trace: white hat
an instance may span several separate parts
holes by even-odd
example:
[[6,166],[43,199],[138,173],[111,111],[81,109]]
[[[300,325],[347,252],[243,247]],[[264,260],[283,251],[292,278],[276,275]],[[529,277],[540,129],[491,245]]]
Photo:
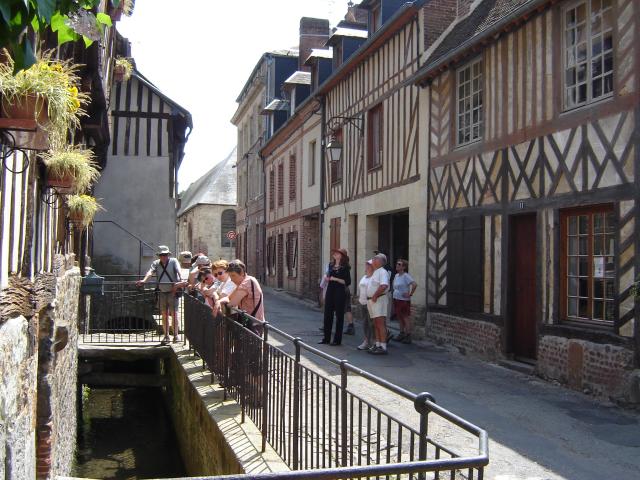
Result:
[[210,259],[206,256],[198,256],[198,257],[195,263],[197,265],[195,266],[200,266],[207,265],[211,264],[211,263]]
[[170,255],[171,253],[171,252],[168,246],[164,245],[160,245],[156,254],[156,255],[160,256],[161,255]]

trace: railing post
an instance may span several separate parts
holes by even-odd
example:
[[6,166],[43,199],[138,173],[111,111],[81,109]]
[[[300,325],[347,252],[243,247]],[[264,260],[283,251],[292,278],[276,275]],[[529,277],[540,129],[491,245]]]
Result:
[[264,322],[263,326],[262,363],[262,427],[262,452],[266,451],[267,436],[268,428],[268,386],[269,358],[268,335],[268,322]]
[[[425,391],[417,396],[414,402],[414,407],[420,415],[419,436],[419,445],[418,460],[423,461],[427,460],[427,447],[428,425],[428,419],[429,409],[426,403],[428,401],[435,402],[434,397]],[[423,472],[418,474],[418,480],[425,480],[425,473]]]
[[[232,363],[237,363],[234,366],[237,373],[236,377],[237,379],[237,388],[239,389],[241,412],[241,423],[245,423],[246,398],[245,400],[246,388],[245,361],[243,338],[246,336],[241,333],[237,334],[239,326],[234,324],[233,329],[235,332],[236,341],[234,342],[237,346],[239,351],[234,353]],[[241,313],[241,323],[243,326],[246,322],[245,313]]]
[[295,348],[295,356],[293,390],[293,436],[293,470],[299,470],[299,446],[300,430],[299,426],[300,422],[300,362],[301,350],[300,345],[301,339],[297,336],[293,341]]
[[341,404],[340,408],[341,418],[341,464],[343,468],[347,466],[347,445],[348,427],[347,429],[348,418],[347,411],[348,407],[347,380],[348,375],[347,366],[348,362],[345,360],[340,361],[341,381]]
[[227,399],[227,391],[229,379],[228,367],[229,359],[229,349],[228,330],[227,326],[228,320],[224,315],[222,325],[222,339],[221,343],[222,351],[222,373],[221,377],[223,386],[223,400],[226,401]]

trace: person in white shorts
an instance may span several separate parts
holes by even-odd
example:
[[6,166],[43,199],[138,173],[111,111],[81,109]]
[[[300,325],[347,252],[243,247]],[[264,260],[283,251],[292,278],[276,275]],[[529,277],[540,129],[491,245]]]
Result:
[[387,271],[384,267],[387,262],[386,255],[379,253],[373,257],[372,262],[375,270],[369,280],[367,291],[367,307],[374,326],[376,343],[368,352],[373,354],[380,355],[387,354],[387,332],[386,323],[388,308],[388,297],[386,293],[389,288],[389,276]]
[[365,268],[365,275],[360,280],[358,286],[358,297],[359,307],[362,313],[364,339],[361,345],[356,348],[359,350],[367,350],[375,345],[373,325],[368,310],[367,289],[369,282],[374,270],[372,260],[368,259],[366,263]]

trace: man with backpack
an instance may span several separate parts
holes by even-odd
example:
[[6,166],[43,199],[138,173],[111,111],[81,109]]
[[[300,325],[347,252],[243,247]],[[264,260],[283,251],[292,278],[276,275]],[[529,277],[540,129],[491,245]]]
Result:
[[161,313],[164,337],[161,343],[165,344],[169,342],[169,338],[168,317],[171,316],[173,321],[173,342],[178,342],[178,329],[176,311],[178,300],[176,296],[176,283],[181,282],[180,265],[176,258],[170,258],[171,252],[167,246],[161,245],[158,250],[157,255],[159,258],[152,263],[144,278],[136,283],[137,286],[142,286],[153,276],[155,276],[158,307]]

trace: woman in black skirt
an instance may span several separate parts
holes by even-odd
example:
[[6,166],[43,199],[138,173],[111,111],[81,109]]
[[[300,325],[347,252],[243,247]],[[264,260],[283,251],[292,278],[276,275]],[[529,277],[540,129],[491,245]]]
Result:
[[334,336],[331,345],[341,345],[343,328],[346,296],[346,290],[349,286],[351,282],[349,260],[346,250],[342,249],[338,249],[331,252],[332,258],[326,277],[328,284],[326,292],[324,311],[324,336],[320,344],[329,344],[333,325],[333,317],[335,312],[336,320],[336,327]]

